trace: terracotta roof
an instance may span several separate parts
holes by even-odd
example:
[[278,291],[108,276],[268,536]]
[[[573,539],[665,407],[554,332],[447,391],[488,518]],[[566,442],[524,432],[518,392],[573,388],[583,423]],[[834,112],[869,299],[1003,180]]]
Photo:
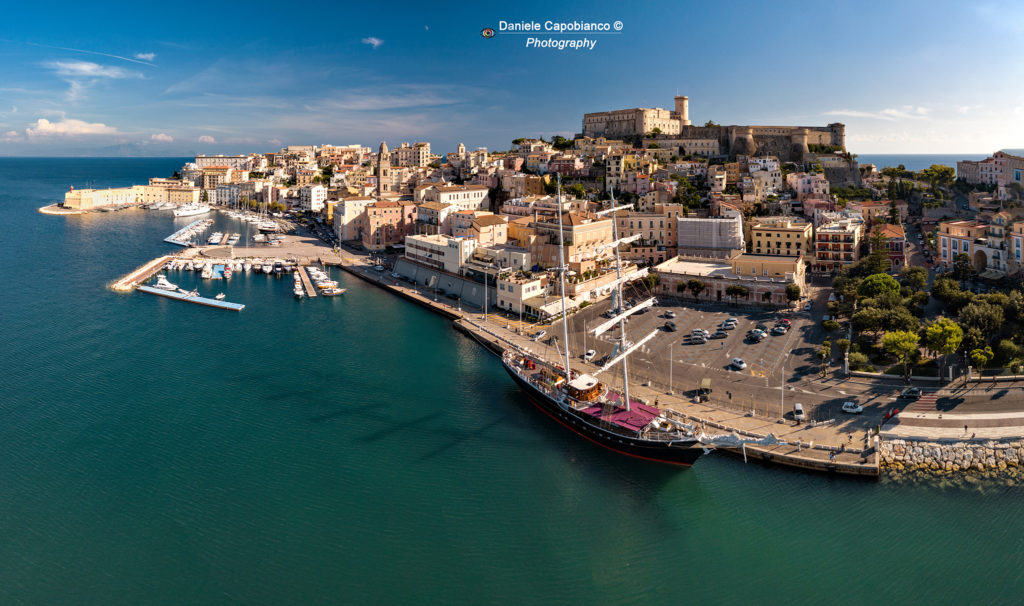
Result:
[[905,238],[905,231],[902,226],[887,224],[879,224],[874,227],[873,232],[879,234],[888,239]]
[[503,217],[495,215],[485,215],[477,218],[473,221],[473,225],[484,226],[499,225],[499,224],[503,225],[507,223],[506,219]]

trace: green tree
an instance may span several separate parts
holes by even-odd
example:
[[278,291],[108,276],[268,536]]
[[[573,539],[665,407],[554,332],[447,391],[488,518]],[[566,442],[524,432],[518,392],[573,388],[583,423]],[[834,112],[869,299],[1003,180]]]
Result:
[[924,267],[909,266],[901,269],[899,273],[899,282],[913,291],[923,291],[927,284],[928,272]]
[[834,320],[826,320],[822,322],[822,326],[824,330],[831,333],[836,331],[840,329],[840,324]]
[[871,332],[875,334],[876,338],[878,333],[883,329],[884,325],[885,313],[880,309],[873,307],[865,307],[857,310],[851,318],[851,324],[854,330],[861,332]]
[[700,293],[705,290],[705,284],[701,280],[695,279],[691,279],[686,282],[686,287],[691,293],[696,301],[699,297]]
[[917,351],[919,339],[918,333],[906,331],[892,331],[886,333],[883,337],[882,342],[882,346],[885,351],[897,357],[898,360],[902,362],[904,369],[904,378],[909,381],[909,360],[911,355]]
[[201,196],[201,200],[204,204],[208,202],[208,195],[206,190],[203,190]]
[[977,348],[971,351],[969,355],[973,365],[980,370],[982,369],[993,359],[994,355],[991,347],[987,346],[983,348]]
[[790,303],[792,303],[799,300],[802,294],[799,285],[794,283],[791,283],[787,285],[785,293],[786,295],[786,300]]
[[958,324],[947,318],[941,317],[925,329],[925,346],[929,352],[943,356],[940,361],[940,376],[944,375],[945,357],[955,352],[963,340],[964,335],[962,329]]
[[844,339],[839,339],[835,342],[840,351],[845,354],[849,349],[851,344],[849,339],[842,338]]
[[1002,307],[980,300],[974,300],[959,311],[958,321],[962,326],[977,328],[982,334],[989,335],[997,333],[1004,321],[1004,313]]
[[649,291],[653,292],[660,283],[660,276],[655,272],[650,272],[642,278],[643,283],[646,285]]
[[883,273],[878,273],[869,276],[864,279],[857,288],[857,292],[860,297],[867,297],[874,298],[884,293],[899,293],[900,287],[897,281],[890,275]]
[[746,298],[749,294],[749,290],[746,286],[738,285],[734,284],[727,287],[726,292],[727,296],[731,296],[735,304],[740,297]]
[[1005,364],[1007,364],[1015,358],[1020,353],[1020,348],[1012,341],[1008,339],[1001,339],[997,345],[996,350],[999,359]]
[[826,373],[827,362],[831,357],[831,341],[825,341],[819,349],[817,355],[821,362],[821,368],[820,372],[823,377]]
[[953,275],[961,284],[975,272],[969,255],[963,253],[959,253],[954,257],[952,273]]

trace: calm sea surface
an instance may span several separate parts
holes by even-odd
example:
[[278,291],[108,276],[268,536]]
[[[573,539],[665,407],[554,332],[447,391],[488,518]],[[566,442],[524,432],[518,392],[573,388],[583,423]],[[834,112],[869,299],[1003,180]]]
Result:
[[[605,603],[902,604],[1019,602],[1024,591],[1024,491],[992,485],[967,489],[924,484],[853,481],[766,468],[713,453],[686,472],[624,459],[573,437],[528,406],[494,356],[452,330],[446,320],[343,274],[344,297],[295,302],[289,280],[249,274],[200,290],[248,305],[238,314],[137,294],[114,294],[105,284],[172,246],[161,241],[182,223],[166,212],[137,210],[72,217],[46,217],[35,210],[62,195],[68,185],[121,186],[172,173],[182,159],[0,159],[0,253],[8,283],[0,310],[0,604],[134,604]],[[193,274],[171,274],[172,282],[199,283]]]
[[956,168],[957,162],[963,160],[981,160],[987,158],[989,154],[912,154],[908,155],[892,154],[859,154],[856,160],[860,163],[866,163],[875,164],[878,169],[886,167],[896,167],[902,163],[907,170],[916,171],[928,168],[934,164],[944,165]]

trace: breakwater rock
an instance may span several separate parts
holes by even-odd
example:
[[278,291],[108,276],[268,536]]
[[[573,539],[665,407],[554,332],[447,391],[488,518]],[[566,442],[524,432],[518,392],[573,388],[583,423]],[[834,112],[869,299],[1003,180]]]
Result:
[[1005,470],[1024,466],[1024,441],[987,441],[983,442],[971,441],[964,442],[952,441],[923,441],[896,439],[879,442],[880,466],[888,471],[921,471],[944,472]]

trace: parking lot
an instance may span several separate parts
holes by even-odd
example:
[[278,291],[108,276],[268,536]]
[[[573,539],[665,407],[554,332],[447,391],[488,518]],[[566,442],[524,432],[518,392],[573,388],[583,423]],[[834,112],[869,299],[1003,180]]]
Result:
[[[806,312],[799,313],[741,309],[725,305],[703,304],[696,308],[670,298],[643,312],[630,316],[627,322],[627,338],[634,343],[657,329],[659,333],[630,358],[631,366],[654,379],[667,378],[667,365],[670,349],[674,362],[765,378],[781,376],[783,364],[787,364],[786,374],[803,365],[803,356],[814,351],[817,346],[812,333],[816,331]],[[595,362],[613,354],[618,337],[618,328],[610,329],[598,337],[584,332],[584,327],[591,329],[607,318],[602,315],[610,309],[611,301],[604,301],[581,311],[570,318],[570,344],[579,358],[588,348],[596,351]],[[709,338],[703,343],[692,343],[689,337],[694,329],[702,328],[713,334],[730,317],[736,318],[738,324],[723,338]],[[770,334],[758,343],[747,338],[747,333],[759,324],[766,326]],[[771,329],[781,317],[792,321],[792,328],[782,335],[771,334]],[[732,365],[733,358],[741,358],[748,366],[741,370]],[[678,330],[673,332],[665,329],[667,322],[673,322]],[[547,332],[557,338],[561,331],[556,329]],[[797,355],[788,360],[794,349]]]

